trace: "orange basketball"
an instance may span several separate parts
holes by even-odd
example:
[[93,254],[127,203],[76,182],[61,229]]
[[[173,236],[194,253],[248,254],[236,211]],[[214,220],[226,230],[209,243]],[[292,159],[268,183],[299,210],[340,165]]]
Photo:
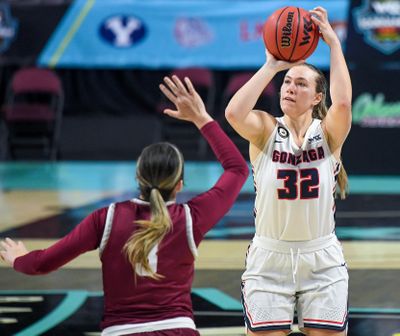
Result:
[[302,8],[292,6],[288,6],[277,10],[269,16],[263,27],[263,37],[267,50],[278,59],[293,62],[299,60],[308,58],[313,53],[317,46],[319,39],[319,30],[316,24],[312,22],[310,13]]

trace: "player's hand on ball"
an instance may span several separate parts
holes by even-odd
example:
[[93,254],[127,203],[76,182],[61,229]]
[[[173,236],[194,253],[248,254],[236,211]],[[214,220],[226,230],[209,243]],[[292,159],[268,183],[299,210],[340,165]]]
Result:
[[328,14],[326,10],[322,7],[317,7],[312,10],[310,10],[311,15],[312,14],[311,18],[313,21],[319,28],[323,40],[330,46],[332,42],[338,41],[338,38],[328,20]]
[[296,62],[289,62],[277,59],[276,59],[274,55],[269,52],[267,48],[265,49],[266,57],[266,65],[272,68],[277,72],[281,71],[286,70],[296,65],[299,65],[304,63],[305,61],[304,60],[300,60]]

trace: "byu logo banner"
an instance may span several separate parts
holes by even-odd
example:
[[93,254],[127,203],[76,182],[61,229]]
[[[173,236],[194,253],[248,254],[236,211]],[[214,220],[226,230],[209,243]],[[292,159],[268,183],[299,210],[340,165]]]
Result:
[[[199,1],[164,0],[160,1],[125,0],[76,0],[71,5],[39,57],[39,64],[43,66],[62,67],[112,67],[116,68],[135,67],[157,68],[164,67],[181,67],[194,66],[224,68],[259,67],[265,60],[264,44],[262,40],[262,28],[265,21],[271,13],[282,6],[282,0],[256,1],[249,3],[242,1],[230,1],[228,8],[226,0]],[[325,3],[333,25],[341,29],[347,21],[348,0],[336,0]],[[329,49],[323,42],[318,47],[308,61],[323,68],[329,66]],[[320,4],[318,1],[289,0],[285,5],[293,5],[310,9]]]
[[100,27],[100,34],[103,39],[107,42],[116,47],[122,48],[129,47],[140,41],[145,37],[146,33],[146,28],[142,20],[133,16],[117,15],[106,19]]

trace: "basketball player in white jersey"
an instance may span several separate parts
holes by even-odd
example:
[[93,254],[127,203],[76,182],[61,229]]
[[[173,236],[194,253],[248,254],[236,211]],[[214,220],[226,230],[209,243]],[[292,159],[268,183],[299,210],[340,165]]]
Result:
[[[303,62],[291,63],[277,60],[267,51],[267,61],[249,81],[233,96],[226,109],[226,117],[235,130],[250,143],[250,159],[252,163],[256,190],[255,211],[256,234],[248,251],[245,271],[242,277],[242,288],[243,306],[248,335],[267,336],[283,336],[289,334],[296,310],[300,329],[310,336],[342,336],[346,334],[348,313],[348,275],[341,247],[334,233],[335,228],[334,213],[335,209],[334,196],[338,183],[341,196],[345,195],[347,178],[340,161],[341,149],[351,127],[351,81],[339,40],[328,21],[326,9],[318,7],[311,11],[313,18],[330,50],[330,95],[332,104],[328,110],[325,105],[327,83],[322,73],[314,67]],[[280,105],[284,115],[280,118],[275,118],[266,112],[253,109],[259,97],[276,73],[288,69],[280,90]]]

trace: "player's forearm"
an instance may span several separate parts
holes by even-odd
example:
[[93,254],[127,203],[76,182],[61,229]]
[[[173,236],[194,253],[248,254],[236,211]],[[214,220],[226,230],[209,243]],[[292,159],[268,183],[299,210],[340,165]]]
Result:
[[237,121],[244,120],[253,109],[266,86],[267,86],[275,75],[276,71],[266,64],[264,64],[246,84],[237,91],[228,104],[225,111],[225,115],[228,120],[233,120]]
[[330,89],[332,104],[349,108],[351,106],[352,94],[352,88],[351,81],[349,73],[339,40],[336,40],[330,45],[331,53]]
[[46,274],[52,271],[54,269],[47,267],[48,265],[41,263],[40,260],[41,255],[43,252],[43,250],[35,250],[23,256],[16,258],[13,266],[16,271],[26,274],[31,275],[35,275]]
[[246,161],[244,159],[238,149],[231,140],[221,128],[217,122],[210,122],[204,126],[200,131],[212,149],[215,155],[220,162],[225,171],[231,171],[236,175],[239,180],[243,180],[243,184],[246,179],[249,173]]

